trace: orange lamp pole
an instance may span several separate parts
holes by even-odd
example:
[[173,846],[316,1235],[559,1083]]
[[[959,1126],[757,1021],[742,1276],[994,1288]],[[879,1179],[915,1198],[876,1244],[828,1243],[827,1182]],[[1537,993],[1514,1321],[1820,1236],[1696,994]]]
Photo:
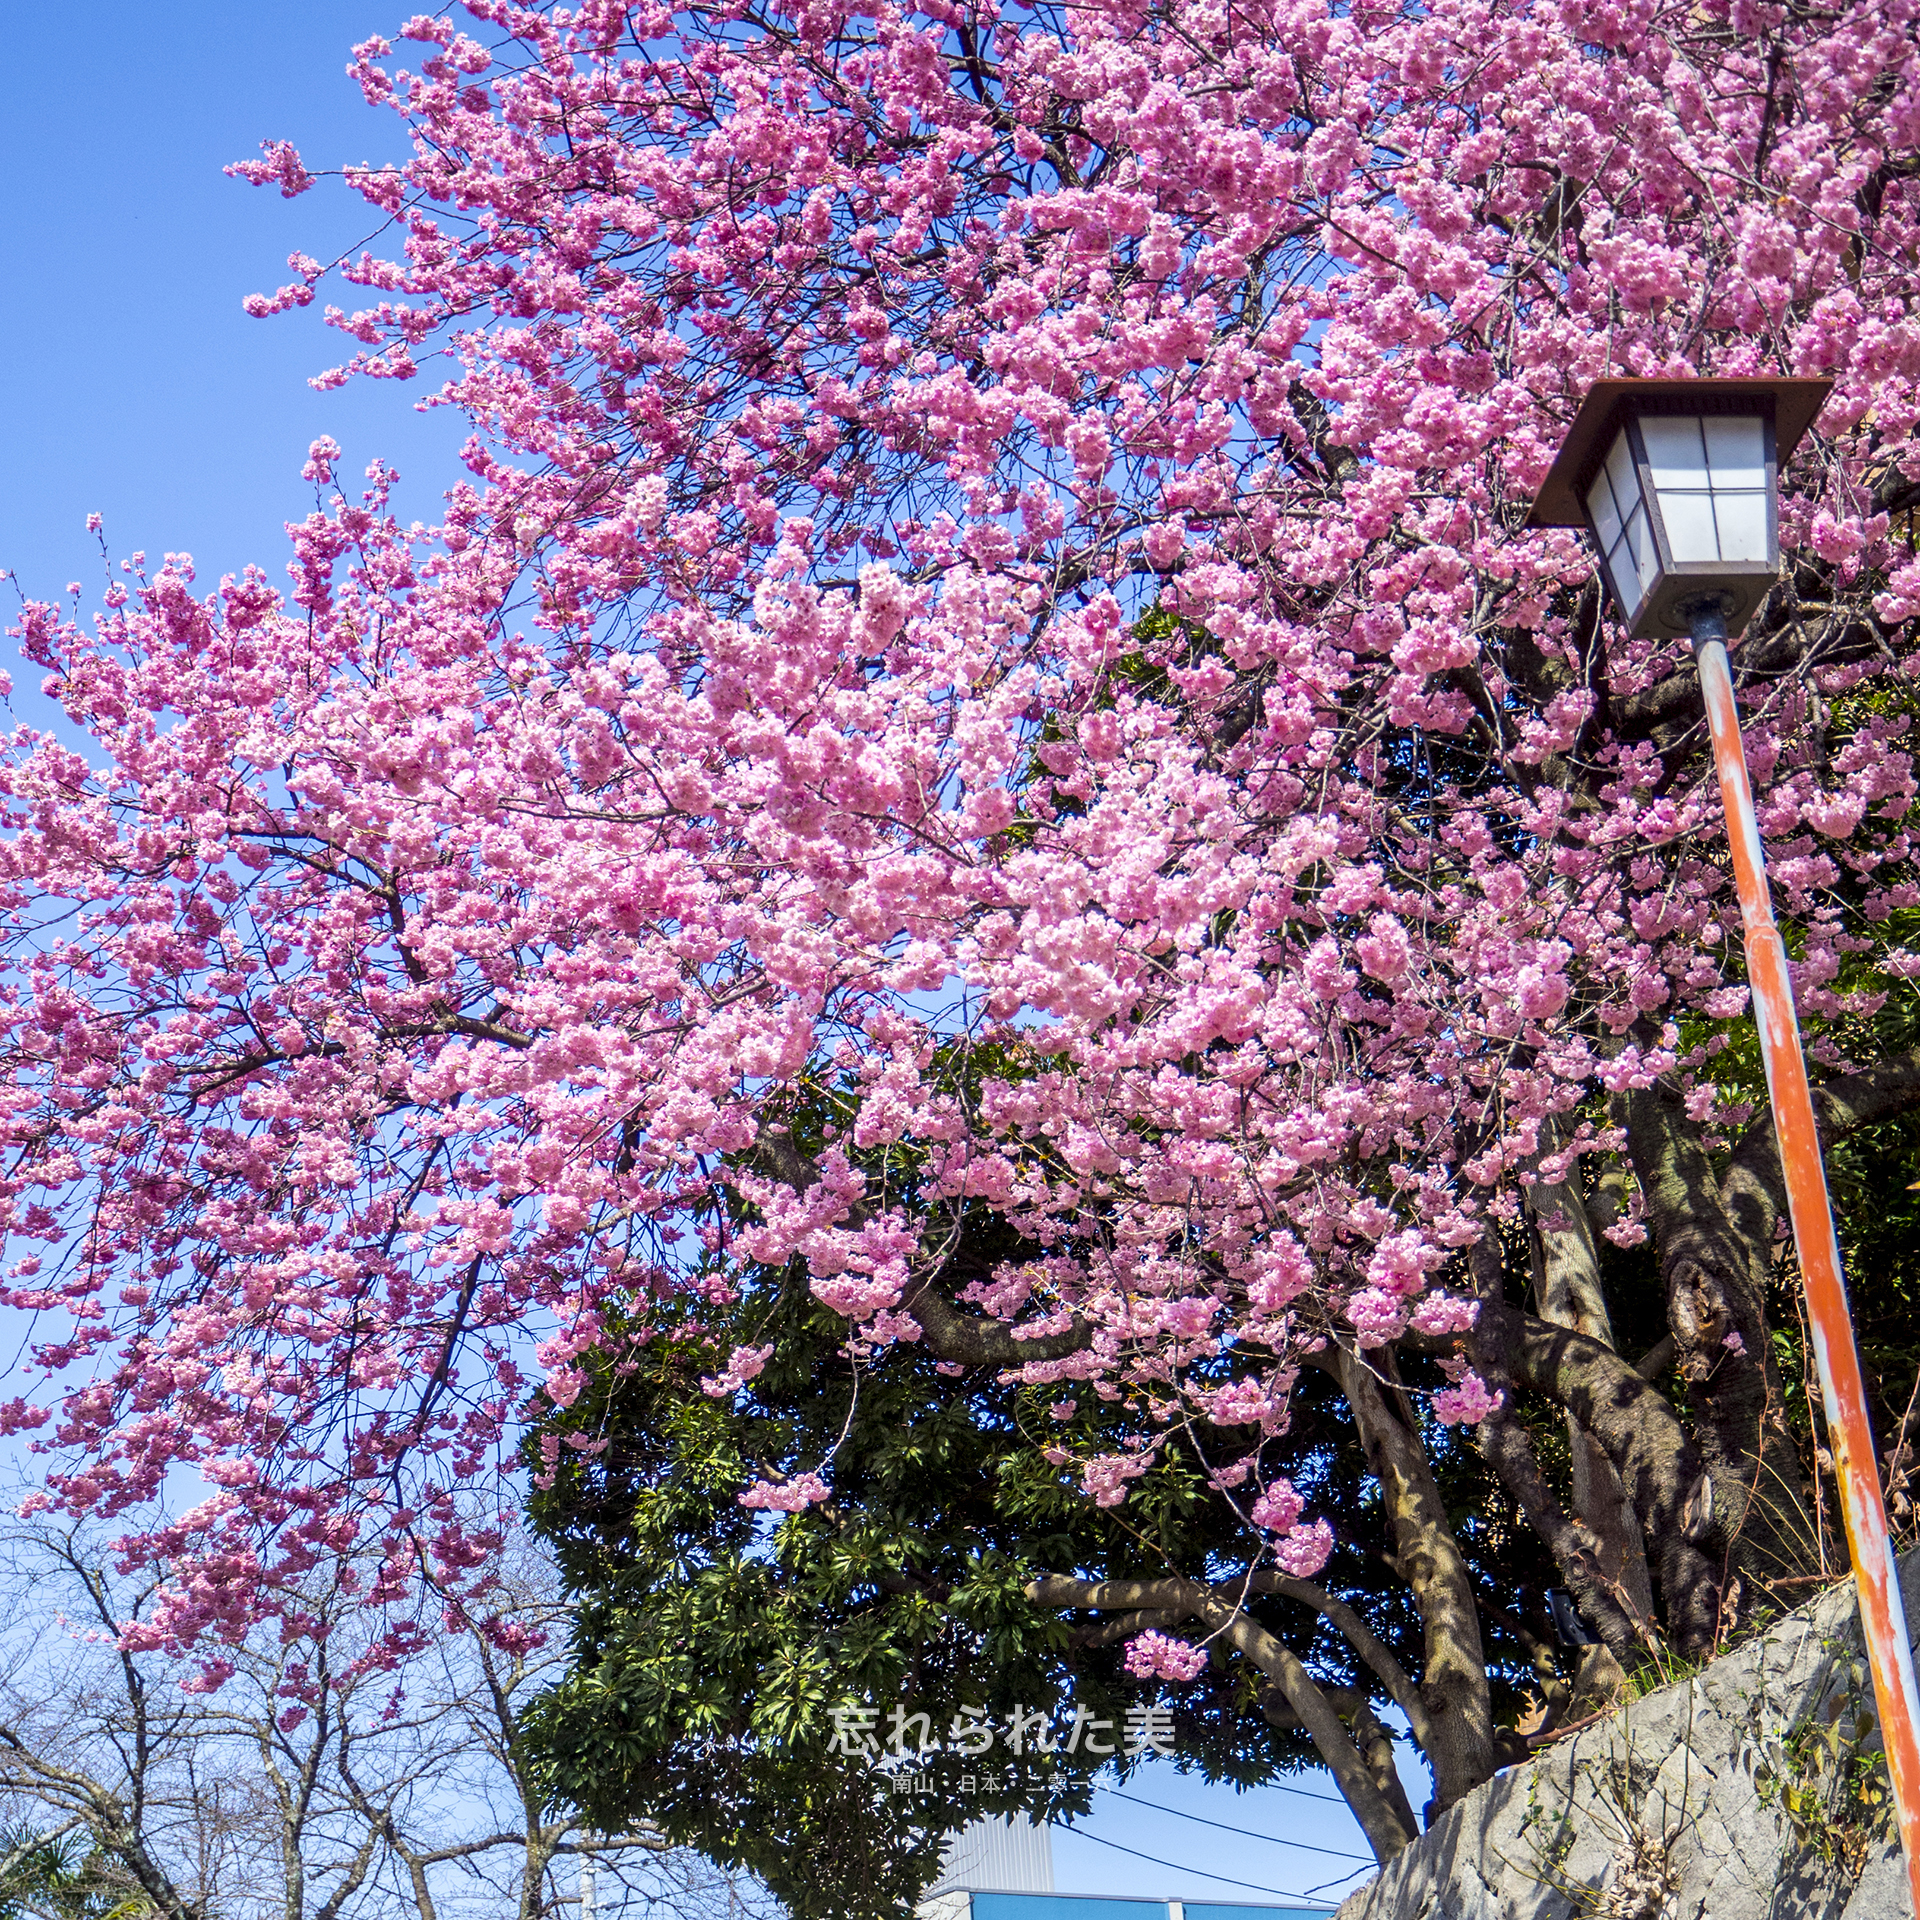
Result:
[[1920,1914],[1920,1704],[1869,1425],[1868,1410],[1782,939],[1773,918],[1728,660],[1725,618],[1716,602],[1687,609],[1730,842],[1752,997],[1820,1378],[1830,1451],[1833,1456],[1914,1913]]

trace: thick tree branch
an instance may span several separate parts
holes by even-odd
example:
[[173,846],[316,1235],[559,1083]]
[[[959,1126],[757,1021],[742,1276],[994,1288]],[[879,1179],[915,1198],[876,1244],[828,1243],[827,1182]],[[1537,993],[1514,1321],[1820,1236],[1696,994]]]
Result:
[[1150,1630],[1162,1631],[1178,1625],[1187,1615],[1175,1608],[1119,1615],[1096,1623],[1074,1629],[1069,1640],[1075,1648],[1088,1649],[1120,1644]]
[[1629,1150],[1658,1248],[1662,1280],[1682,1374],[1691,1385],[1703,1451],[1712,1470],[1724,1537],[1736,1545],[1744,1568],[1761,1582],[1810,1572],[1816,1549],[1815,1531],[1793,1440],[1785,1424],[1782,1391],[1773,1357],[1763,1289],[1771,1246],[1744,1233],[1730,1216],[1699,1132],[1670,1088],[1656,1084],[1624,1095]]
[[[1256,1572],[1243,1582],[1251,1590],[1291,1598],[1317,1610],[1343,1635],[1385,1686],[1390,1696],[1406,1715],[1415,1740],[1424,1751],[1432,1737],[1431,1719],[1417,1688],[1390,1650],[1372,1633],[1355,1610],[1309,1581],[1278,1573]],[[1229,1596],[1243,1584],[1238,1578],[1216,1583],[1217,1589]]]
[[1586,1621],[1622,1661],[1635,1657],[1654,1630],[1651,1617],[1639,1614],[1617,1577],[1610,1577],[1595,1555],[1596,1537],[1568,1517],[1545,1480],[1526,1429],[1503,1409],[1489,1416],[1480,1426],[1479,1441],[1484,1457],[1550,1550]]
[[[1503,1401],[1478,1427],[1480,1452],[1548,1547],[1588,1621],[1621,1659],[1633,1658],[1652,1633],[1651,1600],[1637,1604],[1624,1587],[1618,1570],[1609,1572],[1598,1559],[1600,1537],[1592,1527],[1578,1526],[1568,1517],[1540,1469],[1530,1434],[1513,1413],[1514,1365],[1510,1345],[1512,1321],[1498,1309],[1505,1306],[1504,1265],[1498,1237],[1487,1232],[1472,1249],[1471,1266],[1482,1310],[1468,1342],[1476,1369]],[[1569,1438],[1576,1451],[1598,1444],[1568,1412]],[[1610,1346],[1597,1332],[1584,1336]],[[1555,1302],[1571,1313],[1570,1303]],[[1609,1462],[1606,1469],[1618,1487]]]
[[[1829,1148],[1859,1128],[1912,1110],[1920,1104],[1920,1046],[1890,1055],[1860,1073],[1831,1077],[1812,1086],[1813,1103],[1823,1145]],[[1737,1142],[1720,1189],[1724,1206],[1743,1234],[1756,1246],[1769,1246],[1786,1211],[1786,1195],[1771,1112],[1752,1122]]]
[[[1703,723],[1704,713],[1696,670],[1690,661],[1642,692],[1612,702],[1617,736],[1627,740],[1643,740],[1673,729],[1688,729]],[[1804,623],[1790,603],[1783,607],[1776,599],[1771,631],[1761,632],[1757,621],[1738,649],[1734,667],[1741,680],[1776,676],[1792,669],[1820,643],[1807,635]]]
[[1442,1811],[1492,1775],[1493,1729],[1485,1660],[1472,1581],[1419,1436],[1393,1411],[1380,1382],[1362,1355],[1336,1346],[1313,1357],[1314,1363],[1333,1375],[1347,1399],[1371,1469],[1380,1485],[1398,1560],[1414,1593],[1423,1628],[1424,1671],[1421,1691],[1431,1718],[1433,1741],[1425,1750],[1434,1770],[1437,1805]]
[[[1533,1222],[1534,1288],[1537,1312],[1548,1323],[1568,1326],[1612,1349],[1616,1345],[1607,1304],[1593,1222],[1577,1180],[1538,1181],[1526,1191]],[[1615,1627],[1652,1620],[1654,1607],[1640,1520],[1603,1447],[1570,1413],[1566,1416],[1574,1509],[1581,1527],[1592,1536],[1591,1560],[1607,1591],[1621,1590],[1623,1612]],[[1516,1478],[1509,1478],[1491,1452],[1488,1457],[1532,1518],[1528,1488],[1552,1497],[1539,1475],[1530,1439],[1521,1435],[1525,1461],[1509,1437],[1482,1431],[1483,1450],[1491,1439]],[[1566,1138],[1563,1127],[1549,1135],[1547,1144],[1557,1150]],[[1624,1658],[1627,1652],[1616,1633],[1604,1636]],[[1570,1541],[1554,1546],[1557,1559]]]
[[1415,1836],[1390,1805],[1342,1723],[1332,1701],[1288,1647],[1210,1585],[1175,1577],[1156,1580],[1092,1581],[1045,1574],[1027,1585],[1026,1597],[1036,1605],[1131,1613],[1168,1612],[1199,1619],[1274,1682],[1328,1766],[1381,1862],[1404,1848]]
[[1504,1320],[1502,1336],[1515,1380],[1558,1401],[1600,1440],[1645,1523],[1656,1566],[1669,1636],[1687,1654],[1702,1653],[1712,1642],[1718,1617],[1719,1581],[1717,1566],[1700,1544],[1707,1463],[1664,1397],[1612,1350],[1570,1329],[1555,1327],[1499,1302],[1482,1302],[1481,1321]]
[[1409,1832],[1418,1832],[1419,1823],[1399,1776],[1392,1734],[1364,1699],[1354,1703],[1347,1712],[1352,1735],[1376,1784],[1394,1812]]

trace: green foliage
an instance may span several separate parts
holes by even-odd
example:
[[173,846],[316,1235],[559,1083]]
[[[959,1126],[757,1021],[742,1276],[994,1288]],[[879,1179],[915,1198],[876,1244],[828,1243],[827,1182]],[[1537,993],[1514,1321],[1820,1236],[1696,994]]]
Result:
[[[1119,1508],[1089,1503],[1070,1462],[1118,1444],[1119,1411],[1089,1391],[1019,1387],[979,1368],[960,1375],[906,1343],[861,1360],[847,1353],[847,1322],[815,1301],[799,1270],[759,1274],[724,1308],[613,1330],[587,1390],[557,1424],[568,1443],[531,1509],[579,1603],[573,1670],[525,1721],[551,1794],[609,1830],[643,1814],[717,1861],[761,1875],[800,1920],[857,1920],[905,1912],[935,1873],[944,1837],[985,1813],[1064,1815],[1086,1809],[1098,1754],[928,1753],[902,1793],[870,1761],[834,1751],[834,1709],[871,1708],[883,1743],[896,1707],[942,1739],[969,1708],[1005,1727],[1020,1707],[1049,1715],[1064,1735],[1076,1713],[1123,1729],[1127,1711],[1159,1698],[1159,1685],[1126,1674],[1123,1645],[1027,1601],[1024,1588],[1041,1571],[1109,1578],[1220,1575],[1245,1564],[1249,1539],[1188,1441],[1173,1436]],[[1392,1568],[1386,1520],[1337,1389],[1312,1372],[1295,1389],[1286,1465],[1314,1510],[1334,1517],[1342,1543],[1324,1577],[1416,1671],[1422,1632],[1409,1590]],[[1536,1543],[1487,1476],[1469,1435],[1435,1426],[1427,1439],[1462,1547],[1485,1569],[1497,1703],[1511,1719],[1529,1671],[1517,1627],[1516,1567],[1535,1594],[1552,1581]],[[1215,1780],[1251,1785],[1319,1763],[1302,1731],[1271,1726],[1258,1710],[1267,1682],[1237,1657],[1217,1652],[1198,1681],[1167,1692],[1179,1762]],[[1363,1677],[1346,1642],[1297,1602],[1253,1596],[1248,1610],[1302,1654],[1325,1684],[1361,1696]],[[831,1463],[832,1500],[787,1517],[742,1509],[737,1497],[751,1484]],[[953,1271],[983,1272],[1026,1251],[997,1216],[969,1210],[954,1223]],[[763,1371],[735,1393],[707,1393],[735,1344],[771,1348]],[[896,1158],[889,1177],[911,1182],[911,1165]]]
[[[1876,1434],[1882,1450],[1893,1446],[1920,1381],[1920,1175],[1920,1114],[1903,1113],[1856,1128],[1825,1146],[1826,1171]],[[1920,1000],[1913,983],[1893,978],[1878,965],[1887,947],[1920,941],[1919,912],[1894,914],[1876,935],[1876,950],[1850,957],[1835,984],[1843,992],[1884,1000],[1875,1010],[1831,1020],[1806,1020],[1810,1052],[1828,1052],[1843,1062],[1889,1057],[1920,1044]],[[1810,1474],[1824,1433],[1819,1386],[1805,1334],[1798,1267],[1790,1257],[1774,1268],[1767,1304],[1787,1416]],[[1713,1077],[1725,1096],[1745,1101],[1755,1124],[1767,1124],[1767,1091],[1756,1031],[1745,1018],[1714,1029],[1725,1042],[1713,1061]],[[1845,1548],[1828,1498],[1829,1552],[1844,1562]],[[1610,1302],[1622,1260],[1612,1253],[1605,1262]],[[1686,1043],[1698,1045],[1709,1029],[1702,1023],[1682,1030]]]
[[152,1911],[151,1903],[112,1869],[107,1859],[78,1831],[44,1833],[23,1822],[0,1830],[0,1920],[139,1920]]
[[1870,1695],[1867,1664],[1856,1655],[1842,1671],[1842,1683],[1819,1708],[1782,1733],[1766,1731],[1745,1757],[1763,1805],[1776,1809],[1789,1826],[1797,1852],[1852,1879],[1858,1878],[1875,1846],[1892,1830],[1892,1803],[1886,1764]]
[[1704,1672],[1710,1661],[1705,1658],[1690,1658],[1662,1645],[1651,1648],[1647,1659],[1628,1670],[1626,1700],[1629,1704],[1666,1688],[1690,1682]]
[[1856,1327],[1881,1446],[1890,1446],[1920,1378],[1920,1194],[1909,1189],[1920,1172],[1920,1116],[1908,1114],[1861,1129],[1828,1152],[1828,1167]]
[[[715,1859],[761,1874],[801,1919],[899,1913],[934,1875],[943,1837],[986,1812],[1084,1810],[1099,1757],[1086,1753],[928,1753],[904,1793],[864,1759],[834,1752],[833,1709],[872,1708],[884,1742],[892,1710],[928,1716],[927,1733],[942,1739],[966,1709],[981,1708],[1003,1727],[1020,1707],[1068,1722],[1075,1709],[1118,1728],[1153,1691],[1125,1674],[1119,1647],[1078,1645],[1057,1612],[1032,1605],[1022,1591],[1036,1573],[1093,1567],[1122,1578],[1207,1566],[1223,1516],[1190,1460],[1174,1455],[1137,1483],[1123,1513],[1101,1513],[1040,1452],[1052,1437],[1085,1438],[1101,1417],[1092,1409],[1056,1422],[1038,1391],[948,1375],[911,1347],[862,1365],[843,1352],[846,1326],[789,1273],[735,1302],[730,1328],[774,1352],[749,1389],[716,1399],[700,1388],[723,1365],[727,1345],[660,1328],[604,1371],[567,1417],[570,1430],[608,1440],[598,1457],[570,1452],[533,1508],[581,1602],[575,1671],[529,1716],[527,1735],[544,1757],[552,1792],[611,1829],[642,1811]],[[1177,1702],[1180,1750],[1214,1777],[1251,1781],[1310,1760],[1306,1741],[1247,1722],[1247,1676],[1221,1663]],[[834,1500],[794,1516],[756,1515],[737,1504],[753,1479],[817,1466],[831,1450]]]

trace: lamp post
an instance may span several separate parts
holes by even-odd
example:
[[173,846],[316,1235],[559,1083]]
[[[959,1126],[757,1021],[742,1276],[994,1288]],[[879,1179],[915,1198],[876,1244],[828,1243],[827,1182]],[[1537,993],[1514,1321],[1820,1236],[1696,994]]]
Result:
[[1898,1822],[1916,1914],[1920,1914],[1920,1706],[1871,1437],[1863,1378],[1846,1294],[1783,943],[1774,921],[1741,740],[1726,646],[1763,599],[1779,570],[1777,474],[1819,410],[1831,383],[1817,379],[1601,380],[1590,390],[1535,502],[1529,525],[1585,525],[1594,538],[1614,600],[1633,635],[1691,638],[1727,823],[1752,996],[1865,1633]]

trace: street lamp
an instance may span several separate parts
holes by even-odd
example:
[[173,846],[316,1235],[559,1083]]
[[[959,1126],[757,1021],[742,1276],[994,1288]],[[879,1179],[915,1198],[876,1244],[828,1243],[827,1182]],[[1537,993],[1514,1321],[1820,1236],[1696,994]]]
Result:
[[1743,925],[1749,980],[1812,1334],[1898,1821],[1916,1915],[1920,1909],[1920,1706],[1873,1448],[1868,1412],[1782,940],[1774,921],[1744,757],[1727,649],[1775,582],[1779,565],[1777,475],[1815,417],[1832,383],[1805,379],[1602,380],[1591,388],[1535,501],[1529,526],[1586,526],[1595,540],[1612,597],[1632,635],[1691,638],[1713,747]]
[[1679,381],[1622,379],[1597,381],[1587,395],[1531,511],[1530,526],[1587,526],[1595,541],[1614,601],[1634,636],[1691,637],[1693,617],[1701,610],[1718,611],[1729,633],[1739,633],[1778,576],[1777,476],[1818,412],[1832,383],[1825,380],[1696,379]]

